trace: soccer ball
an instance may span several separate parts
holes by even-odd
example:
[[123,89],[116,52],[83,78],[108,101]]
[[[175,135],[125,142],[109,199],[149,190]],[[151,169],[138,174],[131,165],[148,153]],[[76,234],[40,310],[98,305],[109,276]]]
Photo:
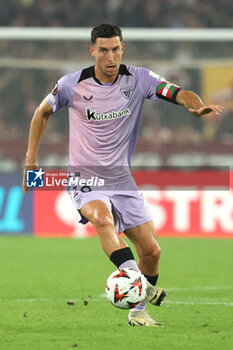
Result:
[[117,270],[110,275],[107,280],[105,288],[106,295],[108,300],[115,306],[124,309],[128,309],[133,308],[144,300],[146,296],[147,282],[145,277],[141,273],[134,270],[127,268],[123,268],[125,269]]

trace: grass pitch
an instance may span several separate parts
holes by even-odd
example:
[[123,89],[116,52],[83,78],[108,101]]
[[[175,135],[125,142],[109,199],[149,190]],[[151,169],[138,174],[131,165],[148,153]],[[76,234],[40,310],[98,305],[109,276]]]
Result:
[[17,237],[1,236],[0,244],[0,350],[7,350],[67,350],[71,349],[132,350],[137,349],[186,350],[233,349],[233,240],[195,239],[158,239],[163,251],[161,260],[159,284],[167,289],[168,295],[162,307],[149,306],[148,310],[153,318],[164,325],[162,329],[155,328],[131,327],[127,326],[127,311],[114,308],[103,296],[106,279],[115,269],[102,252],[98,239],[39,239],[32,237]]

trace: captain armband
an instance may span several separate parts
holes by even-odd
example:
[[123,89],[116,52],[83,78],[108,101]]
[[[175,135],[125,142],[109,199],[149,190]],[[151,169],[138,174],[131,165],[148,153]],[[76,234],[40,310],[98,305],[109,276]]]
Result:
[[181,89],[181,88],[174,84],[166,81],[162,81],[156,88],[156,95],[160,98],[175,104],[177,104],[176,99],[177,94]]

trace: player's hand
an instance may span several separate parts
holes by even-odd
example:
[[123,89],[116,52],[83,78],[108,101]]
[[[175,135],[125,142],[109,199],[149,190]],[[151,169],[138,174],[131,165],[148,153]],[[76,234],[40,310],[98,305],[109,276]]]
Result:
[[26,171],[29,170],[38,170],[39,168],[38,163],[37,162],[28,164],[26,162],[24,169],[23,174],[22,189],[25,195],[27,193],[28,189],[26,185]]
[[207,106],[202,106],[201,108],[197,109],[190,108],[188,109],[190,113],[191,113],[197,118],[201,117],[201,116],[209,113],[214,112],[215,115],[218,115],[223,112],[224,108],[223,106],[215,105],[209,105]]

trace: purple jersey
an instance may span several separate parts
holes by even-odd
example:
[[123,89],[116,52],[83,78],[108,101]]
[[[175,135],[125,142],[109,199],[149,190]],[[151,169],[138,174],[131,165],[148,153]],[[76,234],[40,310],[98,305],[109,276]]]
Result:
[[[51,93],[47,96],[47,100],[55,112],[66,105],[69,109],[70,136],[69,155],[69,163],[71,168],[77,169],[91,167],[99,167],[105,169],[105,177],[108,178],[106,169],[111,169],[111,167],[129,167],[132,155],[134,151],[139,132],[142,115],[143,100],[148,99],[156,101],[161,97],[174,102],[179,88],[166,82],[165,79],[145,68],[128,65],[120,65],[119,73],[114,83],[108,84],[103,84],[95,77],[94,70],[94,66],[76,72],[65,76],[60,79]],[[117,183],[127,181],[129,174],[118,170],[111,174],[111,183]]]

